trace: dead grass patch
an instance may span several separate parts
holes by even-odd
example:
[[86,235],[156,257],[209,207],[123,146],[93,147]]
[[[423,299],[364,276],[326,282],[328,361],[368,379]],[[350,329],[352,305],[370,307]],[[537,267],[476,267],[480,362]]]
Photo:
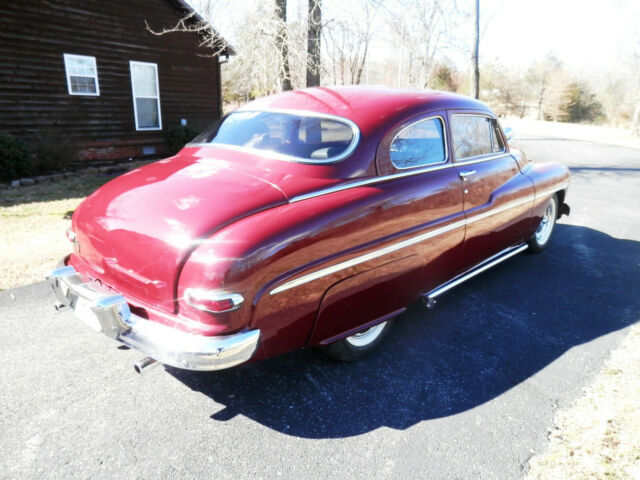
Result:
[[69,178],[54,182],[0,191],[0,266],[0,290],[43,280],[47,272],[54,268],[61,259],[72,250],[65,236],[65,231],[70,225],[70,220],[64,218],[67,213],[74,210],[85,197],[114,176],[96,174]]
[[583,480],[602,479],[613,480],[640,479],[640,324],[635,324],[618,349],[614,350],[611,357],[593,383],[585,389],[583,396],[573,403],[571,407],[556,414],[548,448],[545,453],[532,458],[529,463],[528,480],[541,479],[578,479]]

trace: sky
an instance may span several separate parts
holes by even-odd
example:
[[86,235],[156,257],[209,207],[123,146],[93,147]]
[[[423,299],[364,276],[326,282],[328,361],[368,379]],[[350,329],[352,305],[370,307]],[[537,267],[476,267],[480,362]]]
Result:
[[498,57],[508,64],[528,65],[532,59],[540,58],[550,51],[572,68],[609,68],[617,63],[635,48],[640,52],[640,0],[631,1],[575,0],[480,0],[488,24],[481,42],[481,50],[487,58]]
[[[616,67],[631,51],[640,51],[640,0],[481,0],[481,61],[500,59],[503,64],[525,67],[551,52],[560,59],[570,68],[589,71]],[[215,5],[214,23],[217,30],[233,43],[233,27],[256,2],[269,0],[191,0],[194,6],[209,1]],[[355,4],[347,0],[322,0],[328,17]],[[469,20],[452,33],[472,42],[472,24]],[[306,0],[289,0],[288,18],[298,16],[300,7],[306,8]],[[458,63],[468,62],[468,52],[446,52],[452,60]],[[459,8],[471,11],[474,0],[457,0]],[[374,48],[383,49],[389,46],[382,39]]]

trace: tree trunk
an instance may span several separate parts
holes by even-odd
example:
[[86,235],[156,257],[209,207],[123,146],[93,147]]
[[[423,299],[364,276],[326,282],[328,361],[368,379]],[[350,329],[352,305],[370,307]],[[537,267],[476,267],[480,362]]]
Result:
[[320,71],[321,61],[320,56],[321,36],[321,0],[309,0],[308,9],[307,55],[307,60],[306,87],[320,86]]
[[546,88],[543,86],[540,91],[540,93],[538,103],[538,112],[537,119],[539,120],[543,120],[542,113],[542,108],[544,97],[544,95]]
[[638,101],[635,108],[632,125],[632,135],[639,136],[640,136],[640,101]]
[[281,22],[279,29],[277,41],[282,60],[282,67],[280,73],[281,82],[283,91],[292,90],[292,86],[290,76],[289,58],[288,51],[286,24],[287,20],[287,0],[275,0],[277,14]]
[[479,99],[480,84],[479,61],[479,53],[480,31],[480,0],[475,0],[474,44],[473,63],[473,87],[474,98]]

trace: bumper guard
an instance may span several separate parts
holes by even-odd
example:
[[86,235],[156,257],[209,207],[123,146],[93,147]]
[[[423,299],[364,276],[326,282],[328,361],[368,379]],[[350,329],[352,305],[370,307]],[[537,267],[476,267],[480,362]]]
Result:
[[96,282],[86,280],[71,265],[53,270],[47,277],[57,299],[57,308],[68,307],[74,310],[74,314],[94,329],[162,363],[184,369],[202,371],[210,371],[228,368],[248,361],[256,351],[260,335],[260,330],[246,331],[226,336],[215,336],[211,337],[187,333],[141,317],[132,313],[125,298],[121,295],[108,290]]

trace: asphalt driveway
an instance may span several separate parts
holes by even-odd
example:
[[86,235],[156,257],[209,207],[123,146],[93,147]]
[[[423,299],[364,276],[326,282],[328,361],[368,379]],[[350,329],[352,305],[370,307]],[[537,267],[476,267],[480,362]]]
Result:
[[543,450],[554,412],[576,398],[632,324],[640,319],[640,150],[552,138],[518,140],[534,160],[561,160],[572,168],[573,180],[567,199],[572,208],[571,217],[561,220],[548,251],[541,255],[522,254],[443,296],[434,311],[426,311],[416,304],[397,321],[393,333],[378,353],[357,364],[339,364],[314,351],[303,351],[232,370],[201,374],[160,367],[138,377],[131,366],[141,355],[124,350],[75,321],[69,312],[55,313],[47,286],[41,283],[0,293],[0,362],[0,478],[298,478],[521,478],[527,459]]

